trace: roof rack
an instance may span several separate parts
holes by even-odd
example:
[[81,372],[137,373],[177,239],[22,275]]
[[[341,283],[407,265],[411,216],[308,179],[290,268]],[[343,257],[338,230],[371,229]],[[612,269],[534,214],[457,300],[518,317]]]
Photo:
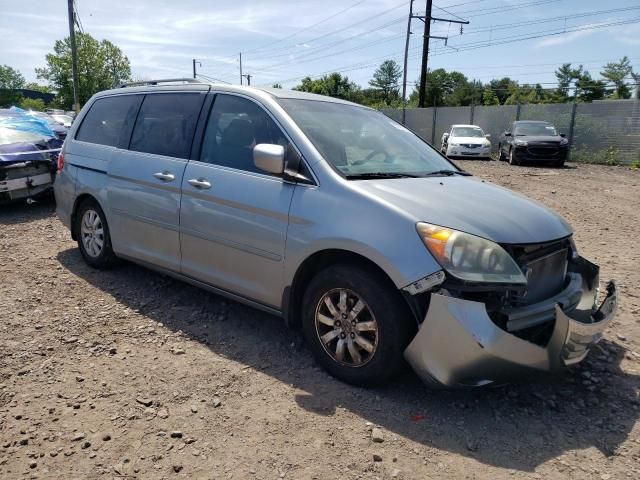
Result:
[[152,85],[156,85],[170,83],[179,83],[177,82],[187,83],[202,84],[209,83],[203,81],[199,79],[189,78],[177,78],[173,79],[165,79],[149,80],[121,83],[117,88],[122,88],[136,86]]

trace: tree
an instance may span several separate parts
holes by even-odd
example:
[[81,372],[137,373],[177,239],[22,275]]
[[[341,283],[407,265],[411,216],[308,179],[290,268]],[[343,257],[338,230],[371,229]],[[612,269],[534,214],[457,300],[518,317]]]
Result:
[[360,88],[355,83],[350,81],[347,76],[343,76],[339,73],[335,72],[314,80],[310,77],[306,77],[302,79],[301,84],[292,89],[296,90],[355,101],[361,100],[360,95]]
[[500,105],[500,102],[494,91],[491,89],[490,85],[486,85],[483,90],[482,95],[482,105]]
[[604,98],[606,93],[606,82],[599,80],[594,80],[591,76],[589,72],[585,70],[575,82],[576,92],[576,96],[580,101],[587,102],[591,102],[594,100],[599,100]]
[[614,98],[623,99],[631,97],[631,92],[625,80],[632,72],[632,67],[628,57],[624,56],[619,62],[610,62],[605,65],[601,75],[610,82],[614,84],[615,86]]
[[512,93],[514,88],[517,87],[517,82],[516,82],[508,77],[504,77],[500,79],[494,79],[489,82],[489,86],[496,96],[501,104],[505,104],[506,100]]
[[25,84],[23,88],[27,90],[31,90],[36,91],[43,93],[47,93],[51,92],[49,87],[45,85],[41,85],[35,82],[30,82]]
[[45,104],[43,100],[39,98],[35,99],[31,98],[23,98],[20,103],[20,107],[25,110],[29,110],[42,111],[45,109]]
[[573,68],[570,63],[566,63],[556,70],[555,75],[558,81],[558,87],[557,91],[558,99],[563,102],[568,100],[571,86],[576,80],[580,79],[583,74],[583,68],[581,64],[577,68]]
[[402,75],[402,70],[398,64],[393,60],[385,60],[373,74],[373,78],[369,81],[369,85],[375,89],[381,90],[384,101],[389,105],[391,101],[398,98],[399,94],[399,86],[398,82]]
[[[124,81],[128,81],[131,76],[131,72],[129,60],[117,46],[107,40],[98,41],[90,35],[77,32],[76,37],[79,79],[79,99],[81,104],[85,103],[93,94],[99,91],[111,88]],[[46,80],[51,88],[58,91],[57,102],[65,108],[70,109],[73,103],[73,90],[71,66],[71,46],[69,37],[56,41],[54,47],[54,52],[46,55],[47,66],[43,68],[35,68],[38,78]]]
[[0,106],[10,106],[19,102],[22,97],[21,93],[15,90],[23,88],[25,80],[22,74],[17,70],[7,65],[0,65]]

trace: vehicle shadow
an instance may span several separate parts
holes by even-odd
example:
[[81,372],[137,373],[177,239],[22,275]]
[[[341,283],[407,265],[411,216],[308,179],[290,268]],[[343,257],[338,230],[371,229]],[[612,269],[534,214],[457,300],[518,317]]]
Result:
[[428,389],[410,371],[389,385],[373,389],[363,389],[346,385],[330,377],[316,366],[298,331],[287,328],[282,320],[129,263],[110,271],[96,271],[85,265],[76,248],[59,252],[57,258],[64,268],[115,298],[124,305],[207,346],[214,353],[241,363],[305,392],[295,398],[301,408],[319,415],[331,416],[340,407],[395,434],[425,446],[425,458],[433,450],[442,450],[472,457],[485,464],[523,471],[532,471],[539,465],[568,451],[595,447],[610,457],[626,439],[638,417],[637,391],[640,385],[640,377],[621,372],[620,366],[625,350],[618,344],[605,341],[598,346],[581,369],[575,369],[556,379],[524,379],[527,384],[473,390],[449,391]]
[[32,204],[28,204],[23,200],[7,204],[0,204],[0,225],[12,225],[31,222],[49,217],[55,213],[55,201],[52,196],[45,195],[39,198]]

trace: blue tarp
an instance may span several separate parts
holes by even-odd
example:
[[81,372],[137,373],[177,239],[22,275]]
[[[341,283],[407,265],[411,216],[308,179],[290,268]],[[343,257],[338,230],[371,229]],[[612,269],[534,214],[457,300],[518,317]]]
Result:
[[55,138],[56,136],[52,129],[48,125],[46,121],[31,116],[24,110],[14,106],[9,109],[10,111],[15,113],[15,116],[0,116],[0,126],[12,129],[17,130],[35,133],[41,135],[46,139],[51,137]]

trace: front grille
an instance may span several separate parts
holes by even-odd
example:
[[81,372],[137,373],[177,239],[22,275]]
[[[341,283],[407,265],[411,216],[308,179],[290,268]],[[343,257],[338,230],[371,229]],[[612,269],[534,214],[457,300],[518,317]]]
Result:
[[533,304],[546,299],[560,292],[563,288],[566,280],[569,246],[568,239],[544,244],[526,245],[508,248],[511,254],[521,268],[527,279],[527,289],[515,299],[516,306]]
[[556,146],[534,146],[528,148],[527,151],[529,154],[537,156],[551,157],[559,155],[559,148]]
[[462,147],[471,149],[476,148],[482,147],[481,146],[481,144],[461,144]]

